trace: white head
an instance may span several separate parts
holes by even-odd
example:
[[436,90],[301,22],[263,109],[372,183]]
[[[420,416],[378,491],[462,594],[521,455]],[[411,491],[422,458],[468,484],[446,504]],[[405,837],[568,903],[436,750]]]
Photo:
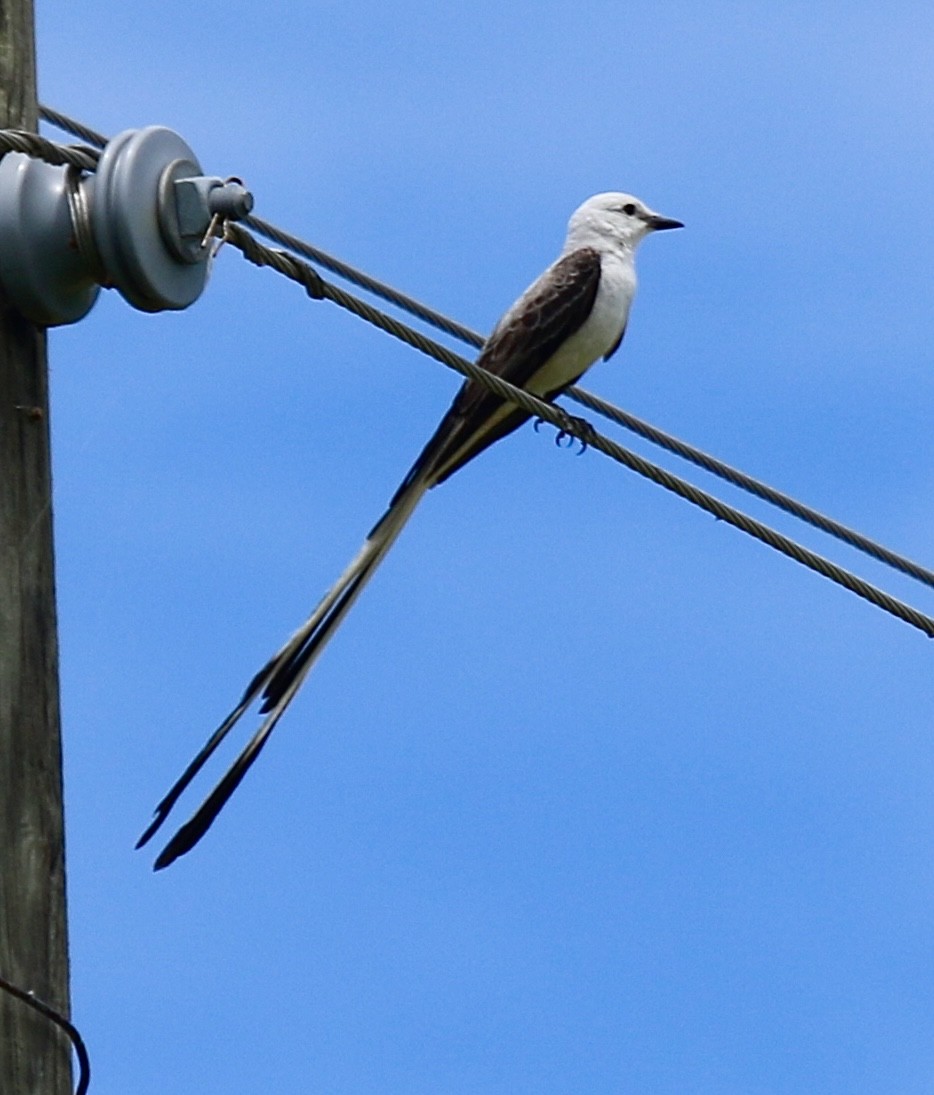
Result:
[[681,222],[657,214],[636,197],[621,192],[606,192],[588,198],[570,217],[565,252],[585,247],[591,247],[599,251],[607,250],[632,252],[641,240],[654,231],[684,227]]

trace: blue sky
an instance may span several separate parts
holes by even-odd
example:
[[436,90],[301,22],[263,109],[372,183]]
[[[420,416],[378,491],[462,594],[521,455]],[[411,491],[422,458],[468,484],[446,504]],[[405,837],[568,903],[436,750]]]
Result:
[[[430,496],[341,631],[236,798],[197,851],[158,876],[132,847],[153,806],[262,662],[300,621],[357,547],[457,389],[453,374],[226,250],[202,299],[186,313],[143,316],[109,293],[85,321],[50,335],[74,1013],[93,1052],[97,1095],[175,1091],[418,1095],[929,1092],[934,1081],[933,646],[922,635],[591,452],[578,459],[526,428]],[[923,562],[934,563],[933,205],[934,19],[927,4],[519,3],[137,3],[38,4],[41,97],[106,133],[158,122],[179,130],[211,173],[243,176],[262,215],[479,329],[485,329],[558,251],[569,212],[591,192],[625,188],[688,226],[643,246],[638,297],[622,353],[589,375],[588,387]],[[932,593],[719,486],[722,495],[931,613]]]

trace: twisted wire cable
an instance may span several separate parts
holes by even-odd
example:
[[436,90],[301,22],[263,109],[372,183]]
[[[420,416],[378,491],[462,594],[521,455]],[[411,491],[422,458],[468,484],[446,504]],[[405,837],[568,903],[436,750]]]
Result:
[[[934,572],[826,515],[713,456],[675,437],[583,388],[573,386],[564,393],[571,399],[652,443],[728,482],[922,583],[934,588]],[[297,237],[255,217],[251,217],[242,222],[261,235],[301,255],[363,289],[399,307],[436,328],[478,349],[485,341],[482,335],[324,252]]]
[[809,524],[887,565],[929,586],[934,588],[934,572],[774,488],[679,439],[589,392],[579,388],[571,388],[565,393],[578,403],[616,422],[632,432]]
[[225,239],[255,265],[268,267],[299,284],[315,299],[327,299],[465,376],[482,384],[501,398],[519,406],[530,415],[548,421],[565,434],[573,436],[642,476],[787,556],[934,638],[934,620],[802,545],[661,468],[597,432],[590,424],[488,372],[342,289],[327,282],[311,267],[294,256],[267,248],[236,223],[225,225]]
[[36,134],[27,131],[15,130],[0,130],[0,157],[9,152],[21,153],[56,166],[69,166],[88,171],[94,171],[101,154],[97,150],[90,148],[60,145]]
[[39,110],[40,117],[45,121],[54,126],[77,137],[88,144],[103,149],[108,142],[108,138],[87,126],[55,110],[44,105],[40,105]]
[[442,331],[476,347],[481,347],[485,339],[477,333],[421,303],[409,296],[364,273],[293,235],[255,216],[249,216],[241,222],[260,235],[308,259],[345,280],[381,298]]
[[[582,388],[570,387],[565,394],[573,400],[654,444],[755,496],[850,546],[934,589],[934,572],[782,492],[648,423],[634,415]],[[482,335],[301,239],[258,217],[250,216],[243,222],[257,233],[364,290],[394,305],[449,335],[477,348],[484,344]],[[108,142],[104,136],[61,113],[44,106],[39,109],[44,120],[90,143],[103,147]]]

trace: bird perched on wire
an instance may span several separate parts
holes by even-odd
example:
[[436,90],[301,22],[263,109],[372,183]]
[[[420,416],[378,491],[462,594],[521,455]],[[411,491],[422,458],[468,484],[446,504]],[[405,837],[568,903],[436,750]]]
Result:
[[[572,214],[561,255],[518,299],[499,321],[477,358],[477,365],[549,402],[578,381],[591,364],[614,355],[623,338],[636,285],[634,258],[637,245],[653,231],[683,227],[679,221],[659,215],[631,195],[609,191],[589,198]],[[154,819],[136,845],[140,848],[156,833],[185,789],[241,716],[258,699],[263,722],[233,764],[192,818],[180,828],[154,862],[156,870],[167,866],[198,843],[250,768],[316,660],[429,489],[441,483],[494,442],[512,432],[529,417],[529,413],[503,400],[476,381],[466,381],[355,557],[300,628],[252,679],[240,700],[157,807]]]

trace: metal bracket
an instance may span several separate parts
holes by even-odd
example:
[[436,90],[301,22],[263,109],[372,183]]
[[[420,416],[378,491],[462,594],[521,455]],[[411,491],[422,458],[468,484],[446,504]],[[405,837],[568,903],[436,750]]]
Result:
[[97,299],[100,286],[116,288],[131,305],[145,312],[185,309],[201,295],[208,276],[211,247],[207,238],[214,219],[242,219],[252,210],[253,198],[238,181],[205,176],[193,151],[178,134],[161,126],[123,132],[107,144],[94,175],[84,175],[72,168],[55,167],[22,154],[9,153],[0,160],[0,286],[13,305],[32,321],[45,327],[73,323],[85,316]]

